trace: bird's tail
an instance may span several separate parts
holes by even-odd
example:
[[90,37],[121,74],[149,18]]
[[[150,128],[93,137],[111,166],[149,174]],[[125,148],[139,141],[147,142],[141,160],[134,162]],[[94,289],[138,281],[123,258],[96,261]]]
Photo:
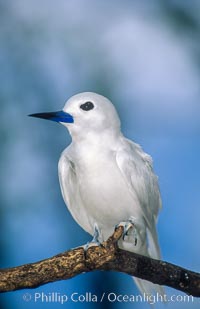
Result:
[[[153,295],[157,294],[156,300],[157,299],[160,301],[165,301],[165,292],[163,287],[157,284],[154,284],[146,280],[133,277],[134,280],[142,295],[146,297],[145,298],[147,301],[149,297],[150,302]],[[145,255],[155,259],[159,259],[161,258],[157,235],[156,231],[155,226],[152,226],[151,232],[147,227],[147,235],[148,241],[147,252]]]
[[144,299],[150,303],[152,301],[152,297],[156,295],[156,300],[159,301],[164,302],[165,300],[165,292],[163,287],[159,285],[155,284],[152,283],[146,280],[133,277],[134,280],[141,293],[141,294],[144,298]]

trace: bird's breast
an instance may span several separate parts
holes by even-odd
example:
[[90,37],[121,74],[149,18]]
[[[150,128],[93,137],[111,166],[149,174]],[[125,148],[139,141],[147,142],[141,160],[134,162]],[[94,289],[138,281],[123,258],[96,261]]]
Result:
[[133,208],[134,198],[130,193],[127,185],[117,165],[114,152],[112,153],[107,153],[106,155],[101,153],[97,155],[88,156],[87,159],[81,160],[77,166],[79,178],[78,182],[81,199],[89,216],[100,225],[109,224],[112,226],[123,220],[127,220],[131,214],[129,209]]

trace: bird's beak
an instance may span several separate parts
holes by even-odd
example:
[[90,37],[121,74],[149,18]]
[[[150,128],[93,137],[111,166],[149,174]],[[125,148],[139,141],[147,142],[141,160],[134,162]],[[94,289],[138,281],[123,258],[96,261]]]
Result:
[[51,120],[57,122],[69,123],[73,123],[74,121],[73,117],[70,114],[63,111],[57,111],[55,112],[38,113],[28,115],[28,116],[33,117],[40,118],[48,120]]

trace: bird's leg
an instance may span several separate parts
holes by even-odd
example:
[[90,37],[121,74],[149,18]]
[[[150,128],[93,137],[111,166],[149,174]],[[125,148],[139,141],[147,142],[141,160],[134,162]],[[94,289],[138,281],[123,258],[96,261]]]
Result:
[[93,238],[91,242],[92,243],[97,244],[95,245],[100,245],[101,244],[99,240],[100,235],[100,231],[98,226],[95,222],[94,227],[94,233]]
[[[132,232],[133,230],[134,244],[136,247],[137,243],[137,238],[138,234],[137,236],[137,231],[135,222],[134,217],[130,217],[128,221],[130,225],[131,224],[133,229]],[[128,231],[127,232],[128,234]]]
[[130,231],[132,231],[132,234],[134,238],[134,244],[136,247],[137,243],[137,231],[136,229],[134,217],[130,217],[127,221],[120,222],[116,227],[117,228],[119,226],[123,226],[124,230],[122,237],[122,238],[124,241],[126,236],[130,236]]
[[99,228],[97,224],[95,222],[94,227],[94,231],[93,238],[91,242],[89,242],[83,246],[85,252],[86,251],[87,251],[88,248],[92,246],[100,246],[101,244],[99,240],[100,236],[101,238],[101,233]]

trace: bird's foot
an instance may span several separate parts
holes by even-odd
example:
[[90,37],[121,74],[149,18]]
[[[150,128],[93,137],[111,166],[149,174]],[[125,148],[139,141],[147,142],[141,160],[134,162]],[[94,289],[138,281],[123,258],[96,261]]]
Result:
[[120,222],[121,223],[117,224],[115,228],[119,227],[117,226],[122,226],[124,229],[123,236],[122,234],[122,239],[125,240],[125,237],[131,236],[130,235],[134,237],[134,244],[136,247],[137,243],[137,231],[135,226],[134,221],[131,217],[129,220]]
[[84,249],[84,251],[87,251],[90,247],[95,246],[99,246],[102,244],[98,241],[96,241],[92,239],[92,241],[88,242],[84,245],[82,246]]
[[100,231],[96,223],[94,226],[94,233],[92,241],[88,242],[84,245],[83,244],[84,251],[85,251],[89,250],[87,249],[93,246],[100,246],[101,244],[99,240],[100,235]]

